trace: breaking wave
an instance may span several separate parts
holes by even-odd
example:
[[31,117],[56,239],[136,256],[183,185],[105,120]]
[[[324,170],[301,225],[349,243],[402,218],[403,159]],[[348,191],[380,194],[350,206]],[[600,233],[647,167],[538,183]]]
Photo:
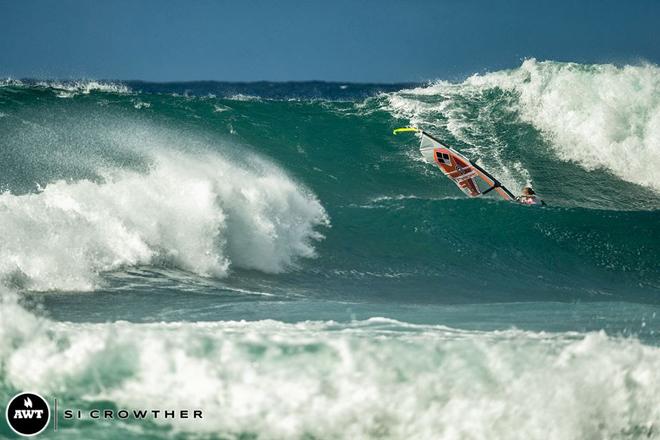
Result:
[[83,180],[71,182],[62,180],[51,183],[36,193],[17,195],[7,192],[0,195],[0,274],[5,281],[35,290],[87,290],[95,288],[98,273],[127,266],[151,264],[169,265],[202,275],[225,276],[231,266],[277,273],[291,267],[299,257],[314,257],[313,241],[323,237],[313,228],[328,223],[325,211],[316,198],[272,165],[264,164],[248,167],[211,153],[193,157],[180,153],[160,153],[154,157],[147,173],[112,169],[99,181]]
[[[3,374],[1,393],[8,396],[16,390],[35,389],[75,408],[92,408],[99,402],[110,402],[118,408],[203,408],[207,416],[203,423],[187,420],[159,420],[155,422],[180,432],[211,433],[218,437],[293,438],[518,438],[523,439],[622,438],[653,437],[660,423],[659,382],[655,379],[660,363],[660,349],[629,339],[612,338],[603,333],[539,333],[515,330],[496,332],[461,331],[441,326],[420,326],[379,318],[345,324],[317,321],[287,324],[278,321],[150,324],[81,324],[57,323],[30,315],[4,295],[0,315],[0,364]],[[142,424],[129,436],[146,435],[156,427]],[[87,425],[87,437],[107,426]],[[114,433],[120,431],[124,422],[114,421]]]
[[[638,66],[586,65],[528,59],[517,69],[472,76],[462,83],[438,82],[428,86],[394,93],[389,96],[389,106],[395,113],[408,118],[416,125],[445,127],[459,139],[467,143],[492,142],[497,147],[503,147],[496,134],[495,123],[505,121],[512,116],[531,124],[543,134],[554,152],[560,159],[575,162],[588,170],[605,169],[624,180],[660,191],[660,67],[648,64]],[[524,147],[538,150],[544,146],[532,143]],[[477,106],[477,111],[471,111],[466,107],[467,103]],[[495,117],[495,111],[500,111],[499,118]]]

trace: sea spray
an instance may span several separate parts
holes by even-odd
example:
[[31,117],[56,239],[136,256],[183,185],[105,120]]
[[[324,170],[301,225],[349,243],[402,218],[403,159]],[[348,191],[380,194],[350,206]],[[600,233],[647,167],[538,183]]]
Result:
[[[467,142],[476,139],[469,135],[481,132],[488,134],[488,127],[498,120],[509,117],[505,111],[498,115],[492,111],[497,107],[515,114],[541,131],[561,159],[575,162],[589,170],[603,168],[625,180],[660,191],[660,68],[649,64],[636,66],[586,65],[527,59],[516,69],[471,76],[463,82],[455,83],[440,81],[429,86],[392,93],[389,99],[391,107],[395,112],[410,118],[413,124],[434,126],[433,115],[442,115],[441,121],[451,133]],[[481,102],[480,110],[476,115],[469,111],[465,104],[476,100]],[[485,138],[498,145],[497,137]],[[540,146],[532,144],[526,148],[534,149]],[[421,102],[415,96],[424,98]]]
[[34,194],[16,195],[6,192],[0,196],[0,272],[5,280],[35,290],[90,290],[96,285],[98,273],[127,266],[165,264],[206,276],[224,277],[231,265],[270,272],[279,272],[294,265],[297,258],[315,256],[312,242],[322,237],[315,227],[328,222],[323,208],[315,198],[274,167],[264,164],[261,173],[231,162],[216,153],[193,157],[175,153],[163,153],[153,159],[154,164],[146,174],[131,171],[113,170],[100,182],[85,180],[74,182],[56,181]]

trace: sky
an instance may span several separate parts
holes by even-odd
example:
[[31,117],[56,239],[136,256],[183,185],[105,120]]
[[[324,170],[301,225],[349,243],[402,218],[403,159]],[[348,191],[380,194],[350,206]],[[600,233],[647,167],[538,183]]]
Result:
[[242,0],[226,1],[214,0],[0,0],[0,77],[64,79],[86,78],[161,81],[210,80],[239,81],[290,81],[313,80],[364,82],[413,82],[437,79],[460,79],[468,75],[518,66],[524,58],[589,63],[660,63],[660,0],[552,0],[443,0],[429,1],[355,0],[282,0],[262,1]]

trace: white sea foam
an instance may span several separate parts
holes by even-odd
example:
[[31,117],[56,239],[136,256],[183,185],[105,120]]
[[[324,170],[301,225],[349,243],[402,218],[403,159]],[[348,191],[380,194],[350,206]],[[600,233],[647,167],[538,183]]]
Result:
[[37,83],[37,86],[54,89],[58,91],[58,96],[65,97],[73,96],[77,94],[89,94],[92,92],[105,92],[126,94],[131,93],[131,89],[127,86],[120,83],[106,82],[94,80],[78,80],[76,81],[68,81],[64,82],[58,81],[41,81]]
[[235,101],[257,101],[261,100],[261,98],[257,96],[244,94],[239,93],[231,96],[227,98],[227,99]]
[[4,79],[0,79],[0,87],[11,86],[22,86],[23,82],[19,80],[11,78],[2,78]]
[[[411,125],[421,127],[437,135],[446,130],[455,138],[462,142],[461,150],[478,163],[495,173],[498,179],[514,192],[519,192],[531,176],[520,162],[505,161],[502,157],[503,152],[507,147],[499,138],[494,128],[498,120],[492,113],[494,103],[483,97],[484,88],[471,86],[464,83],[457,84],[441,81],[431,85],[385,95],[387,100],[386,109],[393,113],[396,117],[408,119]],[[476,103],[484,107],[475,114],[466,108]],[[416,152],[411,159],[422,160]]]
[[134,100],[133,103],[134,108],[138,109],[139,110],[145,108],[150,108],[151,106],[151,104],[150,103],[138,100]]
[[0,195],[0,273],[5,282],[17,283],[34,290],[66,289],[85,290],[94,288],[99,273],[127,266],[142,264],[170,264],[202,275],[225,276],[231,266],[255,269],[267,272],[280,272],[293,266],[298,258],[314,256],[313,241],[322,237],[314,228],[327,222],[325,211],[316,198],[274,166],[254,161],[252,166],[241,165],[214,153],[187,154],[161,151],[153,154],[153,164],[148,172],[114,170],[107,172],[103,182],[81,181],[74,182],[60,181],[51,183],[36,194],[16,195],[6,192]]
[[0,79],[0,87],[6,86],[21,87],[38,87],[52,89],[58,97],[71,97],[80,94],[89,94],[92,92],[104,92],[126,94],[132,93],[132,90],[126,85],[119,82],[113,82],[93,80],[56,81],[56,80],[25,81],[9,78]]
[[233,110],[229,107],[224,105],[214,104],[214,113],[219,113],[229,111]]
[[246,322],[147,324],[114,323],[104,324],[77,324],[57,323],[32,316],[6,297],[0,307],[0,361],[3,387],[36,390],[45,395],[90,402],[111,401],[120,408],[203,408],[205,420],[156,420],[179,431],[231,438],[242,435],[273,439],[330,438],[449,439],[564,439],[656,437],[660,419],[660,382],[656,379],[660,363],[660,349],[632,340],[614,339],[602,333],[576,334],[547,334],[512,330],[501,332],[467,332],[439,326],[417,326],[380,318],[345,325],[328,322],[289,324],[273,321]]
[[[462,141],[466,132],[484,127],[483,121],[467,119],[459,113],[451,111],[458,99],[496,88],[513,92],[517,99],[511,106],[518,111],[523,121],[531,123],[547,137],[559,159],[577,162],[586,169],[605,168],[622,179],[660,191],[660,67],[648,64],[635,66],[585,65],[570,63],[540,62],[530,58],[517,69],[472,76],[462,83],[454,84],[445,82],[389,95],[389,107],[396,115],[409,118],[412,124],[432,127],[438,123],[438,114],[448,119],[444,126]],[[430,97],[437,97],[440,102],[424,102]],[[488,109],[484,108],[484,115],[488,115]]]

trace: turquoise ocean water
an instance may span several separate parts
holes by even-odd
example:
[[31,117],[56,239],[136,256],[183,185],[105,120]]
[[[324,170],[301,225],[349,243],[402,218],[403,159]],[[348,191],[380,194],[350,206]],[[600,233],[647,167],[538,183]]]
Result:
[[[0,93],[0,402],[29,389],[72,409],[203,408],[205,420],[65,420],[60,413],[58,433],[49,428],[43,438],[220,438],[235,439],[438,438],[531,439],[660,438],[660,67],[589,65],[528,60],[515,69],[472,76],[463,81],[392,85],[327,83],[171,83],[2,80]],[[394,127],[419,126],[449,143],[493,173],[515,193],[531,183],[549,206],[534,209],[489,198],[469,200],[435,168],[422,162],[415,135],[391,136]],[[13,436],[4,424],[0,436]]]

